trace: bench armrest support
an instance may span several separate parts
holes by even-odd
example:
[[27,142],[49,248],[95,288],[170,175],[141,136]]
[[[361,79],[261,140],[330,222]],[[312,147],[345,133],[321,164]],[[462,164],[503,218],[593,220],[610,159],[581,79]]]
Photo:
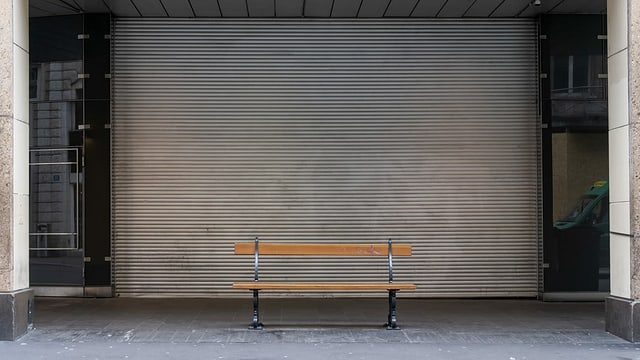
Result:
[[393,281],[393,263],[392,246],[392,242],[391,238],[389,238],[388,243],[388,254],[389,274],[389,283],[392,283]]

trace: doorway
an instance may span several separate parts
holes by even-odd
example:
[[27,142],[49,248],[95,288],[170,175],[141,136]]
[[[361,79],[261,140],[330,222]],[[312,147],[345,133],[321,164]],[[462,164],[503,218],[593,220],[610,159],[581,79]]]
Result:
[[[83,285],[82,219],[82,196],[83,190],[81,156],[81,148],[30,149],[30,281],[32,286],[44,286],[71,287]],[[71,295],[75,291],[71,290],[64,293]]]
[[75,15],[31,18],[29,23],[30,45],[30,78],[29,87],[30,109],[30,208],[30,282],[37,295],[72,296],[111,296],[110,279],[110,40],[111,19],[108,14]]

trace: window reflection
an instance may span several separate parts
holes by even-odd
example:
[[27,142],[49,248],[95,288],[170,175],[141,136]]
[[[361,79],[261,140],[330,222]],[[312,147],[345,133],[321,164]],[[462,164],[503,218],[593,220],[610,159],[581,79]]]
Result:
[[30,250],[30,280],[32,285],[83,285],[82,202],[83,181],[82,166],[83,136],[79,126],[84,123],[83,106],[84,89],[83,70],[83,43],[77,39],[83,28],[83,16],[30,18],[30,62],[29,75],[30,121]]
[[601,77],[602,63],[603,60],[601,55],[561,55],[551,57],[552,79],[552,98],[572,97],[576,98],[595,99],[604,99],[604,81]]
[[549,76],[549,81],[543,81],[547,97],[543,98],[544,113],[551,126],[550,142],[553,204],[547,208],[551,213],[553,228],[546,231],[544,242],[545,262],[545,291],[609,291],[608,237],[609,233],[608,208],[608,109],[607,100],[606,25],[604,17],[596,15],[554,15],[542,17],[543,30],[548,39],[543,42],[543,67]]
[[30,197],[31,201],[30,212],[30,249],[36,250],[79,249],[79,205],[80,195],[79,152],[77,148],[68,150],[31,150],[31,157],[30,161],[31,175]]
[[594,199],[596,199],[596,196],[587,195],[582,197],[581,197],[577,204],[574,208],[570,213],[570,214],[563,218],[561,221],[572,222],[570,221],[575,221],[577,217],[585,211],[589,206]]

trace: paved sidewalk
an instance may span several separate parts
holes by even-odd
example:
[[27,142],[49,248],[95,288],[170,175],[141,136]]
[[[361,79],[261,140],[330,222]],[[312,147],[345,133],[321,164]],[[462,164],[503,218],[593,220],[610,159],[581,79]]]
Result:
[[330,299],[262,300],[261,309],[265,330],[259,331],[246,330],[251,316],[251,300],[171,299],[80,299],[38,298],[36,302],[34,330],[16,342],[0,342],[0,359],[288,359],[503,359],[507,360],[534,359],[640,359],[640,344],[632,344],[604,332],[604,303],[544,303],[533,300],[432,300],[398,299],[398,319],[402,329],[395,331],[384,330],[381,325],[386,319],[386,299]]

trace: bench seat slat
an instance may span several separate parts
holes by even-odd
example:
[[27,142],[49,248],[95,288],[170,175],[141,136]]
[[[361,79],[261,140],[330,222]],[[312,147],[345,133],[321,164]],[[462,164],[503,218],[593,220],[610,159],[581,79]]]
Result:
[[371,282],[270,282],[255,281],[251,282],[239,282],[233,283],[233,288],[237,289],[258,290],[415,290],[417,285],[410,283],[406,283],[400,282],[396,283],[378,282],[379,283]]
[[[259,242],[259,255],[302,255],[311,256],[315,255],[352,256],[388,256],[388,244],[347,244],[325,243],[288,243],[266,242]],[[253,255],[255,252],[255,242],[237,242],[235,245],[235,255]],[[392,244],[392,251],[394,256],[412,256],[411,244]]]

